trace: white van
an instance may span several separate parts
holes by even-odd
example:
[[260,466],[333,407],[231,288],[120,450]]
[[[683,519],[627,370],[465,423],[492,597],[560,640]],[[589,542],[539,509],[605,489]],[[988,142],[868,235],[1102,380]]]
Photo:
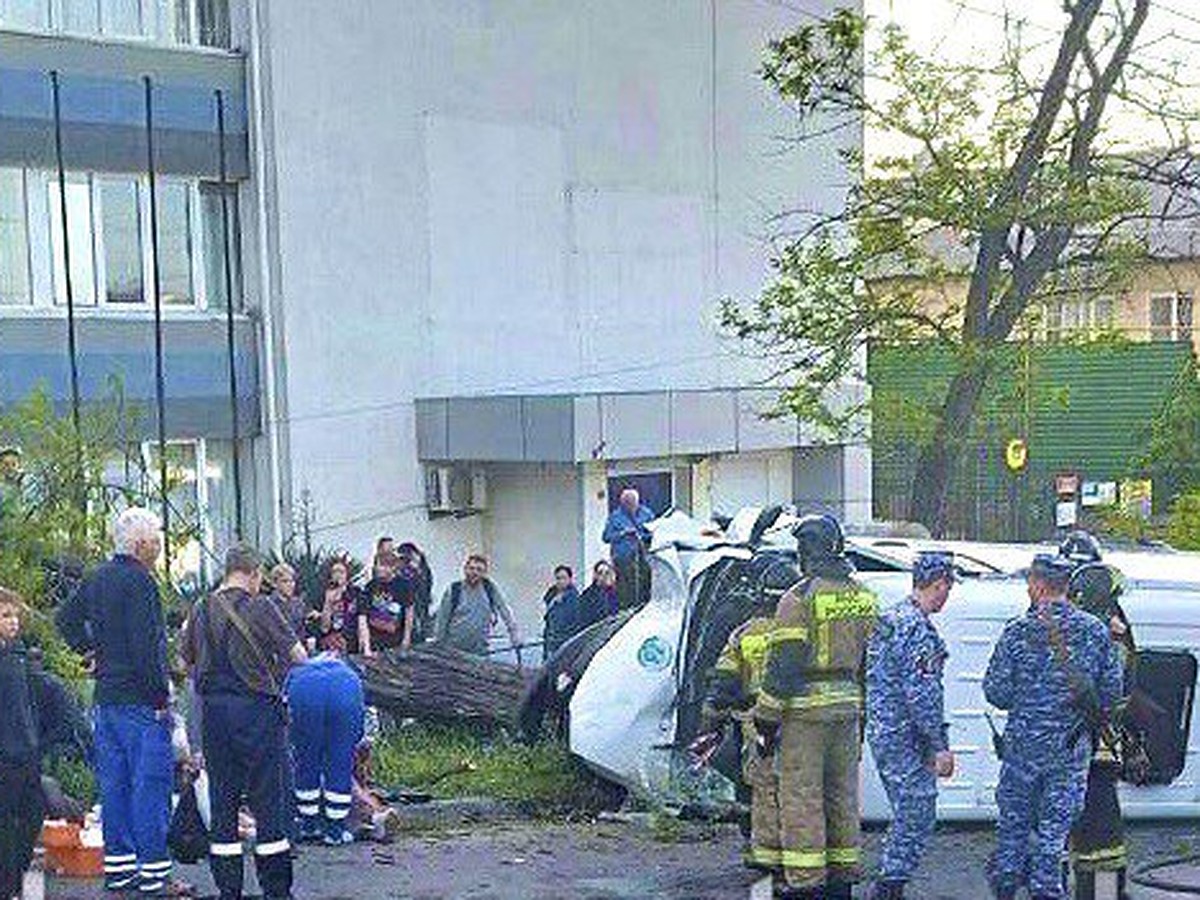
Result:
[[[657,524],[651,549],[652,597],[649,604],[591,647],[582,635],[587,657],[566,653],[561,667],[549,666],[545,676],[569,706],[570,749],[603,775],[633,789],[684,802],[695,800],[696,790],[722,793],[710,778],[699,784],[688,770],[685,748],[697,732],[699,707],[708,673],[729,631],[751,614],[764,611],[795,578],[791,518],[750,509],[737,517],[724,535],[677,513]],[[850,541],[848,548],[862,579],[888,603],[900,602],[910,593],[910,563],[918,550],[936,547],[954,552],[964,578],[936,622],[950,653],[946,671],[946,712],[958,765],[955,777],[940,784],[939,818],[983,821],[995,816],[994,792],[999,770],[985,713],[1002,728],[1005,714],[988,708],[980,686],[992,649],[1006,621],[1023,613],[1028,603],[1022,570],[1037,552],[1054,552],[1053,547],[928,542],[865,538]],[[1200,736],[1191,715],[1200,637],[1200,555],[1148,549],[1104,555],[1127,576],[1122,604],[1132,624],[1145,678],[1155,682],[1155,699],[1170,707],[1179,737],[1166,743],[1155,764],[1161,785],[1121,788],[1125,815],[1138,819],[1200,816]],[[864,818],[886,819],[889,808],[868,751],[864,756]]]

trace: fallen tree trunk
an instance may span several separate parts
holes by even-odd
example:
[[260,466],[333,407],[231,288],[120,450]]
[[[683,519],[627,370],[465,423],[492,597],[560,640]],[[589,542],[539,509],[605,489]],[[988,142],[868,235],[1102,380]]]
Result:
[[521,669],[450,649],[434,646],[424,646],[405,651],[385,651],[373,657],[353,657],[352,662],[362,676],[367,702],[398,716],[449,722],[467,720],[490,725],[515,726],[521,701],[528,684],[536,675],[537,669]]

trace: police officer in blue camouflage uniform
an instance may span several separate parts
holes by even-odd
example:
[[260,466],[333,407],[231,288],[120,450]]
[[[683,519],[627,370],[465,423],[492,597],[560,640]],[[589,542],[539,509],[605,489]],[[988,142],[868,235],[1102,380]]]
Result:
[[884,614],[868,646],[866,669],[867,703],[866,733],[892,812],[892,823],[884,840],[880,865],[871,896],[877,900],[901,898],[934,829],[936,814],[936,778],[953,775],[954,759],[949,749],[948,728],[944,720],[943,669],[948,652],[930,617],[941,611],[957,578],[951,553],[929,552],[918,555],[913,567],[913,595]]
[[1031,605],[1025,615],[1007,623],[989,663],[983,686],[987,702],[1009,713],[1002,743],[1002,764],[996,796],[998,807],[997,848],[988,869],[995,896],[1008,900],[1026,883],[1033,900],[1055,900],[1066,896],[1061,866],[1070,829],[1082,809],[1094,732],[1101,727],[1122,694],[1122,668],[1106,623],[1068,603],[1065,593],[1075,565],[1063,558],[1039,553],[1027,574]]

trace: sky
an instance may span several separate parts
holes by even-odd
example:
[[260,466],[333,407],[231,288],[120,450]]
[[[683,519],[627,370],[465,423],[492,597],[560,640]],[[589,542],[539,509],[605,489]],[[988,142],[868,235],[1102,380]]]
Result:
[[[1031,66],[1050,68],[1066,18],[1057,0],[864,0],[864,11],[876,22],[894,21],[906,30],[915,49],[953,61],[994,59],[1001,44],[1006,14],[1023,25]],[[1195,0],[1153,0],[1150,16],[1143,30],[1139,58],[1158,69],[1174,61],[1192,60],[1200,51],[1200,4]],[[878,135],[868,135],[868,154],[890,150],[889,144]],[[1200,72],[1189,77],[1199,82],[1192,89],[1196,108],[1200,110]],[[1136,120],[1122,117],[1122,129],[1136,133],[1139,124]],[[1111,8],[1113,0],[1106,0],[1106,7]],[[1126,0],[1125,7],[1132,6],[1132,0]]]

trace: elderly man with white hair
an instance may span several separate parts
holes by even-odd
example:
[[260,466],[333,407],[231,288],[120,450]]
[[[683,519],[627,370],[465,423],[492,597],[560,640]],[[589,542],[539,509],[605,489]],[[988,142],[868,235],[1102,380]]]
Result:
[[103,813],[105,887],[112,891],[136,891],[145,896],[188,896],[190,887],[171,879],[171,864],[167,844],[173,771],[166,632],[158,588],[152,573],[162,548],[162,522],[151,510],[133,507],[120,512],[114,524],[115,553],[85,583],[82,589],[95,652],[95,741],[96,767]]
[[638,491],[630,486],[621,491],[617,504],[608,517],[602,538],[610,547],[610,553],[617,575],[618,604],[621,610],[643,606],[648,601],[650,593],[650,574],[645,552],[650,542],[650,532],[647,526],[655,517],[653,510],[642,502]]

